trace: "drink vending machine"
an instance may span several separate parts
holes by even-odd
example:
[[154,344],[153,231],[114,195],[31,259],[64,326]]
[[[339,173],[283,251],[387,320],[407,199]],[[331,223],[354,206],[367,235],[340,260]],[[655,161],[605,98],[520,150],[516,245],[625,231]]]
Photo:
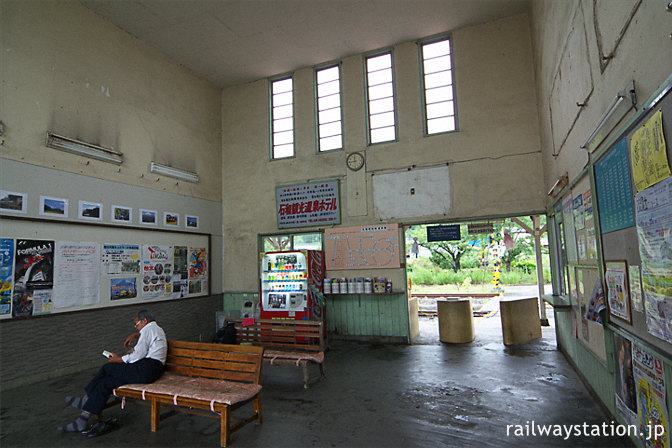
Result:
[[261,284],[260,291],[261,319],[280,319],[315,320],[324,321],[326,309],[322,293],[324,274],[325,273],[323,251],[305,250],[297,251],[268,252],[260,254],[261,266]]

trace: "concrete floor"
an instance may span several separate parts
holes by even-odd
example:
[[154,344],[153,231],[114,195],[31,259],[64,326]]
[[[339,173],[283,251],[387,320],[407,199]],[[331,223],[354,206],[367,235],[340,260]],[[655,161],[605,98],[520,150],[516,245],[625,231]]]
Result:
[[[598,447],[633,446],[628,439],[615,438],[515,436],[513,425],[523,425],[519,430],[530,427],[531,422],[542,425],[599,425],[611,422],[590,396],[561,353],[556,350],[553,327],[545,327],[542,339],[508,349],[502,344],[500,317],[496,315],[476,321],[476,340],[469,344],[447,345],[439,343],[436,319],[424,319],[421,323],[424,336],[420,344],[405,346],[336,342],[326,354],[326,377],[304,391],[300,369],[289,366],[263,366],[263,401],[264,423],[260,426],[251,424],[232,435],[230,447],[437,447],[545,447],[549,446]],[[89,371],[43,382],[33,386],[6,391],[2,394],[0,429],[2,447],[67,447],[88,446],[123,447],[186,447],[219,446],[218,420],[181,414],[165,420],[156,434],[149,431],[149,408],[128,402],[124,411],[117,407],[107,409],[105,417],[119,417],[121,429],[95,439],[86,439],[78,434],[59,434],[55,427],[73,420],[78,412],[64,406],[64,396],[78,393],[95,372]],[[319,373],[316,367],[313,372],[316,379]]]

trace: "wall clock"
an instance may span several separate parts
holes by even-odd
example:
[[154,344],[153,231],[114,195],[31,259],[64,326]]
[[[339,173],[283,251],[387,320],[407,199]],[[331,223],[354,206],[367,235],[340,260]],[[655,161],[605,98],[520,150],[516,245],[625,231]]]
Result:
[[356,171],[362,168],[364,164],[364,155],[359,152],[352,152],[347,155],[346,162],[347,168],[353,171]]

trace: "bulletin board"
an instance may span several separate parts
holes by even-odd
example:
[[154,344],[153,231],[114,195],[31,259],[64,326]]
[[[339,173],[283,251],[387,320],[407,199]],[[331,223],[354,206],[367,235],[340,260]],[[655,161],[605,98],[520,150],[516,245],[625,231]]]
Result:
[[3,218],[0,239],[0,319],[26,317],[101,307],[118,306],[209,295],[210,236],[203,234],[73,223],[57,223],[45,220]]
[[327,271],[357,269],[376,269],[401,268],[400,255],[400,224],[377,225],[325,229],[324,237],[325,265]]
[[[604,152],[594,165],[595,182],[598,188],[595,200],[598,205],[603,259],[605,263],[616,261],[625,265],[627,279],[625,292],[630,310],[630,321],[617,318],[610,318],[611,324],[616,326],[659,349],[666,354],[672,354],[672,204],[672,178],[669,174],[669,164],[672,157],[672,96],[669,86],[661,88],[661,98],[656,104],[643,106],[647,111],[625,129],[615,143]],[[617,175],[622,178],[623,190],[631,191],[630,198],[616,191],[600,191],[600,185],[605,179]]]

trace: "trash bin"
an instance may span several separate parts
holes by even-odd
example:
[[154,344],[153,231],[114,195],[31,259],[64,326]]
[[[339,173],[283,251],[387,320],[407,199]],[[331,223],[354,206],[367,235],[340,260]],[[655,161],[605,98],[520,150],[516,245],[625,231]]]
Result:
[[454,343],[461,343],[472,342],[474,338],[473,314],[470,298],[449,298],[449,299],[437,301],[437,305],[439,325],[439,337],[441,342]]

